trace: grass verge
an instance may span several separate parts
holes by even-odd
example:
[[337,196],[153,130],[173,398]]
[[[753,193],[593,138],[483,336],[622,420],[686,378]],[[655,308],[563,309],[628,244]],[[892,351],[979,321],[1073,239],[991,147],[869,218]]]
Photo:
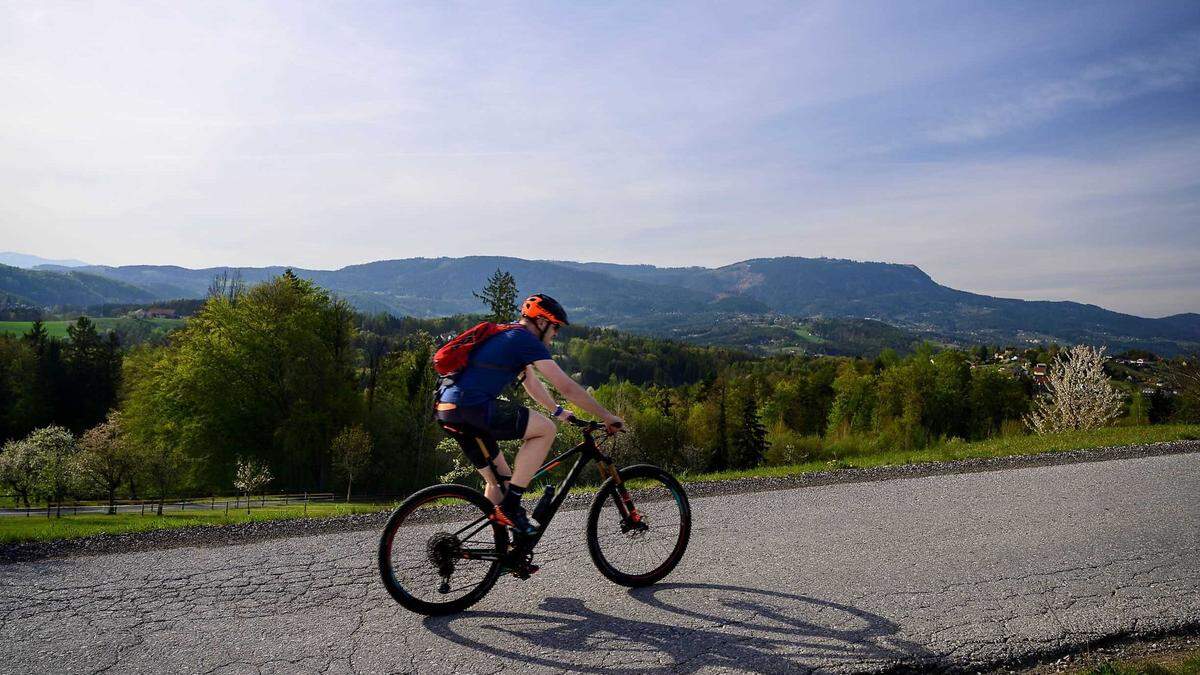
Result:
[[1106,661],[1090,668],[1073,671],[1078,675],[1200,675],[1200,650],[1189,650],[1187,651],[1153,655],[1144,657]]
[[[922,450],[886,452],[856,455],[839,459],[778,466],[766,466],[746,470],[679,475],[683,482],[693,482],[750,478],[791,476],[843,468],[864,468],[1069,451],[1073,450],[1185,440],[1200,440],[1200,425],[1157,425],[1132,427],[1115,427],[1086,432],[1075,432],[1044,436],[1012,436],[971,443],[951,442]],[[0,518],[0,543],[59,540],[101,534],[126,533],[207,525],[221,525],[306,517],[301,506],[254,508],[251,513],[196,510],[166,512],[163,517],[135,514],[101,514],[71,515],[58,518],[12,516]],[[390,505],[358,503],[325,503],[309,503],[307,517],[330,517],[391,509]],[[573,492],[584,493],[596,491],[596,486],[577,486]],[[541,495],[541,487],[534,487],[527,496],[528,501]]]
[[1116,446],[1136,445],[1183,440],[1200,440],[1200,425],[1156,425],[1146,426],[1112,427],[1083,432],[1069,432],[1044,436],[1026,435],[1004,437],[974,442],[949,442],[920,450],[880,452],[857,454],[835,459],[776,466],[763,466],[752,469],[681,475],[682,482],[693,482],[745,478],[790,476],[842,468],[865,468],[960,460],[1037,454]]
[[162,517],[153,515],[148,505],[147,515],[136,513],[67,515],[57,518],[41,515],[0,517],[0,543],[13,543],[35,541],[49,541],[104,534],[119,534],[200,526],[237,524],[251,522],[301,518],[305,517],[318,518],[377,512],[392,508],[388,504],[348,503],[322,503],[309,503],[306,514],[303,505],[257,508],[252,509],[248,515],[245,510],[232,511],[227,515],[221,510],[203,510],[165,511]]

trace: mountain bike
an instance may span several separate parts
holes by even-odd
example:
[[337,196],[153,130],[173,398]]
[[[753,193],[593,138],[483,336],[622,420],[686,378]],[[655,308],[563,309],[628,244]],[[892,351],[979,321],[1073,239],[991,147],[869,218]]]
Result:
[[505,571],[524,579],[533,571],[534,550],[588,463],[594,461],[604,480],[591,503],[584,524],[590,558],[603,576],[618,584],[633,587],[651,585],[668,575],[682,559],[690,537],[691,515],[689,500],[680,482],[662,468],[643,463],[619,469],[601,446],[610,436],[597,443],[594,434],[606,428],[600,423],[569,418],[582,431],[583,442],[544,464],[534,476],[535,481],[576,454],[578,458],[559,486],[548,486],[531,515],[538,525],[536,533],[527,536],[514,532],[491,519],[493,504],[478,490],[459,484],[441,484],[422,489],[405,500],[390,517],[379,540],[378,561],[382,582],[395,600],[411,611],[429,615],[456,613],[482,600]]

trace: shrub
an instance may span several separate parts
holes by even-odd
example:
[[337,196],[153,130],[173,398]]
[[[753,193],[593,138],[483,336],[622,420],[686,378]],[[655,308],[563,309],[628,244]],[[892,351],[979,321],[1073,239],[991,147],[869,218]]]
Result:
[[824,450],[821,437],[813,435],[803,435],[791,429],[780,422],[772,426],[766,437],[768,447],[765,457],[766,465],[775,466],[797,464],[816,460],[822,456]]

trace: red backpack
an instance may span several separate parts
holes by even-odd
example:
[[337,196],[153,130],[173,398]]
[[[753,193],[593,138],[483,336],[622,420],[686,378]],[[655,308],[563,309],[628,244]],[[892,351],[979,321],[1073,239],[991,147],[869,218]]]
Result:
[[470,353],[477,347],[496,334],[507,330],[520,327],[519,324],[498,324],[490,322],[482,322],[455,337],[440,348],[433,357],[433,365],[439,376],[446,377],[457,373],[467,366]]

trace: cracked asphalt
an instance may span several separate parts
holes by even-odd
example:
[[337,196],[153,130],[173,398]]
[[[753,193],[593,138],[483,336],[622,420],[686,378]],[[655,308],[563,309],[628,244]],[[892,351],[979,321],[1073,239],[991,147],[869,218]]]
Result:
[[632,591],[607,583],[591,565],[582,534],[583,511],[559,514],[542,546],[554,549],[531,581],[504,578],[484,601],[461,615],[432,619],[410,614],[393,602],[377,579],[374,532],[347,532],[209,548],[185,548],[15,563],[0,566],[0,671],[19,673],[183,672],[192,673],[358,672],[480,673],[577,671],[601,674],[985,669],[1076,649],[1106,638],[1176,631],[1200,626],[1200,453],[838,485],[695,499],[693,539],[681,567],[658,586]]

